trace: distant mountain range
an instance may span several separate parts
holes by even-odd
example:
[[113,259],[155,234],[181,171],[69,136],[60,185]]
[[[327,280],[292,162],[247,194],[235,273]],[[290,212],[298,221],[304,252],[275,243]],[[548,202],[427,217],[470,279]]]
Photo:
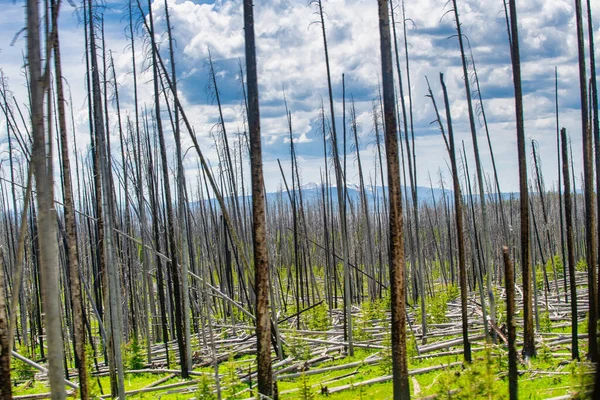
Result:
[[[439,205],[442,201],[444,194],[451,205],[454,201],[454,191],[446,189],[417,186],[417,197],[419,204],[433,205],[434,202]],[[322,190],[321,185],[314,182],[309,182],[301,186],[302,199],[304,204],[314,204],[322,201]],[[388,196],[388,187],[367,185],[365,189],[367,193],[367,200],[372,207],[376,200],[381,201],[385,192],[385,196]],[[347,198],[354,204],[359,204],[361,194],[360,185],[353,183],[347,183]],[[285,190],[274,191],[266,193],[267,202],[274,203],[282,197],[285,202],[289,201],[288,194]],[[338,194],[336,184],[329,186],[329,194],[335,207],[338,203]],[[412,201],[410,187],[403,186],[403,201],[407,198]],[[508,200],[512,195],[514,199],[519,199],[519,193],[501,193],[503,199]],[[473,194],[473,198],[475,202],[479,201],[479,195]],[[463,197],[466,201],[469,197],[463,193]],[[251,196],[246,196],[246,200],[250,202]],[[211,199],[213,204],[217,204],[216,199]]]
[[[443,190],[438,188],[432,188],[417,186],[417,196],[419,203],[433,204],[434,198],[436,203],[442,202],[442,197],[446,194],[451,202],[453,199],[453,191],[447,189]],[[301,186],[302,196],[304,202],[310,203],[319,202],[322,198],[322,189],[321,185],[313,182],[309,182]],[[383,200],[383,192],[385,189],[385,196],[388,197],[387,187],[367,185],[364,190],[367,192],[367,200],[372,205],[376,199]],[[348,199],[357,205],[360,201],[361,191],[359,185],[354,183],[346,183],[347,193]],[[282,195],[287,199],[287,193],[284,189],[283,193],[279,191],[267,193],[267,201],[274,201]],[[338,201],[338,193],[336,185],[331,185],[329,189],[330,196],[336,205]],[[410,188],[404,186],[403,193],[407,193],[410,197]]]

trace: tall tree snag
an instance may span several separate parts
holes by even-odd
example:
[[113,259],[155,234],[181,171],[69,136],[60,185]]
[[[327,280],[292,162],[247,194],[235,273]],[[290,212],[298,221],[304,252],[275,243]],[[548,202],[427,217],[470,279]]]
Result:
[[246,65],[248,93],[248,122],[250,134],[250,147],[252,198],[253,234],[256,302],[257,365],[258,369],[258,390],[260,394],[270,398],[273,394],[273,384],[270,340],[271,332],[269,310],[269,263],[266,236],[266,223],[265,200],[261,142],[260,120],[255,41],[253,6],[252,0],[244,0],[244,18]]
[[596,233],[596,220],[594,196],[593,140],[588,118],[589,118],[586,65],[583,26],[582,5],[581,0],[575,0],[576,26],[577,31],[580,91],[583,156],[584,197],[585,211],[585,230],[586,258],[588,273],[589,310],[588,321],[589,357],[594,362],[599,361],[597,338],[597,328],[598,308],[596,293],[596,266],[597,262]]
[[532,289],[531,280],[531,269],[529,211],[529,197],[527,179],[526,146],[525,141],[522,88],[518,30],[517,13],[515,0],[509,0],[510,18],[511,56],[513,71],[513,79],[515,95],[515,104],[519,171],[520,207],[521,261],[523,285],[524,331],[524,342],[523,353],[525,357],[531,357],[535,355],[535,349],[531,293]]
[[400,179],[400,170],[394,93],[393,70],[388,2],[384,0],[378,0],[380,40],[385,126],[385,142],[387,163],[390,210],[390,258],[389,262],[390,274],[391,306],[392,318],[391,335],[393,382],[394,400],[410,399],[410,391],[408,377],[406,342],[405,270],[403,221]]
[[39,5],[37,0],[27,0],[27,35],[30,88],[31,116],[31,130],[33,139],[32,158],[37,192],[36,197],[38,208],[37,218],[41,291],[47,340],[50,389],[52,399],[59,400],[65,399],[63,355],[63,344],[59,292],[60,294],[58,268],[59,263],[58,244],[56,239],[57,227],[57,218],[54,206],[53,173],[53,161],[50,156],[46,143],[52,139],[46,137],[44,123],[44,94],[47,87],[47,71],[42,75],[40,52]]

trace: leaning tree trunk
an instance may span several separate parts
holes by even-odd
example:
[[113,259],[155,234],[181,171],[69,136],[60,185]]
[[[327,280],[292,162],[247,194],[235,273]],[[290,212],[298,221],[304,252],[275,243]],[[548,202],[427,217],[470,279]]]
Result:
[[453,181],[456,227],[457,234],[459,265],[459,281],[461,293],[461,306],[464,358],[466,362],[471,362],[471,350],[470,343],[468,339],[468,318],[467,299],[468,295],[466,265],[466,254],[464,238],[463,209],[461,189],[458,173],[458,165],[456,159],[456,150],[450,108],[447,91],[442,74],[440,74],[440,81],[442,86],[448,127],[449,154],[451,161],[451,165]]
[[257,364],[258,372],[258,390],[261,395],[269,397],[273,396],[273,386],[270,339],[271,333],[269,310],[269,263],[266,232],[266,221],[264,183],[262,160],[261,138],[257,73],[254,27],[253,0],[244,0],[244,20],[246,63],[248,94],[248,121],[250,133],[250,147],[252,198],[253,231],[256,303]]
[[394,399],[410,399],[410,393],[407,364],[406,340],[405,277],[404,242],[401,191],[400,184],[400,172],[394,92],[393,71],[391,48],[391,41],[388,4],[387,0],[378,0],[380,39],[380,44],[382,63],[382,73],[385,125],[385,141],[388,176],[390,207],[390,280],[392,320],[392,334],[391,339],[393,366],[393,377]]
[[[173,283],[173,299],[175,315],[175,327],[178,349],[179,349],[181,370],[183,378],[188,378],[190,367],[187,362],[192,358],[187,355],[187,349],[186,340],[183,323],[183,305],[181,289],[181,280],[188,277],[180,277],[178,260],[177,237],[175,234],[174,221],[174,215],[170,189],[170,183],[164,135],[160,113],[159,88],[159,68],[157,60],[156,52],[152,50],[152,60],[154,92],[155,116],[160,148],[160,155],[162,166],[164,192],[166,207],[166,213],[170,259],[167,263],[170,267]],[[150,1],[149,4],[150,39],[154,47],[154,24]],[[186,297],[189,294],[183,293]]]

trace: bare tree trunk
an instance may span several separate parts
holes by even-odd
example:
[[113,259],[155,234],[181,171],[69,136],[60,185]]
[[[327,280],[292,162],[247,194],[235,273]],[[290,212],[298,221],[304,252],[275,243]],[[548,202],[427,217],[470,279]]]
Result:
[[524,334],[524,345],[523,352],[526,357],[531,357],[535,355],[535,348],[531,294],[531,267],[530,244],[529,207],[529,197],[527,179],[526,147],[525,140],[521,75],[517,14],[515,0],[509,0],[511,37],[511,54],[515,95],[515,100],[519,170],[521,237],[521,263],[523,280]]
[[38,211],[37,215],[41,290],[44,312],[48,350],[49,379],[52,399],[61,400],[66,396],[64,385],[63,345],[60,308],[58,267],[59,263],[57,236],[57,224],[56,211],[54,207],[53,174],[53,161],[46,149],[47,141],[44,125],[43,98],[47,83],[48,70],[42,75],[40,54],[39,9],[38,0],[27,0],[27,31],[29,74],[33,145],[32,152],[32,159],[36,182]]
[[448,127],[449,154],[451,161],[454,195],[455,211],[459,264],[459,281],[461,293],[461,307],[464,357],[466,362],[471,362],[471,352],[470,343],[468,337],[468,321],[467,298],[468,294],[466,264],[466,254],[464,238],[463,215],[463,207],[461,190],[458,172],[458,165],[456,159],[456,150],[449,103],[447,91],[443,78],[443,74],[440,74],[440,81],[442,86]]
[[[562,173],[561,169],[563,166],[561,160],[561,142],[559,122],[558,82],[558,71],[556,66],[555,68],[555,84],[556,130],[557,152],[557,162],[558,174],[557,172],[558,180],[557,191],[559,202],[559,223],[561,246],[561,257],[563,268],[563,277],[565,296],[565,302],[568,302],[568,292],[567,279],[568,275],[567,270],[567,264],[565,244],[565,232],[563,212],[564,209],[563,204],[563,198],[561,184],[561,179]],[[567,171],[568,169],[568,152],[567,154]]]
[[[185,346],[185,354],[187,364],[191,367],[192,361],[190,330],[189,277],[188,278],[189,265],[189,245],[188,241],[192,236],[189,231],[185,171],[183,165],[183,161],[181,145],[180,132],[179,110],[175,104],[174,109],[174,134],[176,146],[177,179],[178,209],[178,218],[180,222],[177,238],[180,242],[181,249],[181,270],[182,292],[183,331]],[[171,70],[173,88],[172,95],[178,97],[177,86],[177,78],[175,66],[174,48],[169,13],[168,4],[165,0],[165,13],[167,25],[167,30],[169,42],[169,51]]]
[[[564,182],[565,221],[566,227],[566,232],[568,259],[568,267],[571,301],[571,313],[572,323],[571,327],[572,333],[572,339],[571,350],[573,359],[579,359],[578,340],[578,326],[577,303],[576,285],[575,276],[575,260],[573,236],[573,226],[572,207],[568,155],[566,129],[561,129],[562,159],[562,163]],[[566,274],[567,264],[564,268]]]
[[7,320],[5,299],[4,278],[4,268],[2,260],[3,256],[0,260],[0,395],[1,399],[12,400],[12,390],[10,372],[10,358],[9,325]]
[[581,112],[584,173],[584,197],[585,205],[586,257],[588,273],[589,307],[588,328],[589,350],[590,359],[597,363],[599,359],[597,337],[597,330],[598,308],[596,293],[596,269],[597,261],[596,234],[596,222],[595,205],[593,200],[594,196],[593,144],[592,134],[588,119],[589,111],[588,105],[585,54],[583,31],[583,21],[581,0],[575,0],[578,46]]
[[[590,81],[591,113],[590,118],[592,123],[589,129],[593,132],[595,156],[596,178],[596,188],[597,192],[596,199],[596,207],[600,211],[600,196],[597,194],[600,189],[600,124],[598,98],[595,51],[594,42],[594,27],[592,18],[591,1],[587,0],[588,37],[589,50],[590,56]],[[596,288],[597,300],[596,306],[600,308],[600,274],[598,274],[598,287]],[[600,241],[596,235],[597,243],[597,256],[600,257]],[[600,235],[598,229],[595,234]]]
[[324,20],[324,12],[321,0],[314,0],[310,2],[317,4],[322,29],[326,66],[331,119],[332,137],[332,145],[338,197],[338,202],[341,230],[344,266],[344,304],[345,326],[345,338],[348,343],[348,354],[353,357],[354,353],[352,327],[351,300],[351,292],[347,225],[346,215],[344,213],[346,199],[344,195],[345,179],[342,173],[342,168],[339,155],[333,95],[326,31]]
[[505,269],[505,277],[507,309],[508,341],[508,350],[509,354],[508,358],[509,362],[509,394],[510,400],[518,400],[518,379],[517,362],[516,339],[515,306],[515,291],[514,268],[510,259],[509,248],[505,246],[503,248],[503,254]]
[[[152,59],[154,94],[155,110],[155,117],[157,124],[158,137],[160,146],[160,154],[162,166],[168,235],[169,239],[168,241],[170,256],[168,263],[172,275],[173,285],[173,298],[175,318],[175,326],[177,342],[180,356],[180,363],[183,378],[188,378],[190,368],[187,362],[191,359],[187,354],[187,348],[185,334],[184,335],[181,284],[181,279],[179,271],[177,240],[175,235],[173,205],[170,190],[170,181],[169,177],[165,142],[160,113],[159,88],[159,68],[157,60],[156,52],[152,50]],[[154,25],[150,1],[149,4],[150,38],[154,49]]]
[[385,137],[390,207],[390,270],[392,325],[391,347],[392,345],[394,399],[398,400],[411,398],[408,378],[406,342],[405,276],[404,243],[402,204],[400,182],[400,172],[394,92],[392,55],[388,4],[387,0],[378,0],[381,53],[382,61],[382,73],[385,125]]
[[105,324],[108,328],[109,366],[111,372],[111,390],[113,397],[125,398],[123,367],[121,348],[121,308],[117,266],[114,248],[114,209],[110,171],[108,164],[107,146],[102,111],[102,106],[96,44],[95,39],[92,2],[88,0],[90,50],[92,85],[93,116],[96,145],[96,162],[98,178],[101,186],[95,194],[102,196],[96,202],[101,205],[103,224],[103,240],[101,252],[104,256],[103,284],[106,305],[104,310],[108,312]]
[[[79,378],[80,393],[81,399],[87,399],[89,395],[88,391],[87,368],[86,360],[81,287],[77,246],[76,225],[70,164],[65,112],[64,108],[65,100],[63,90],[61,61],[58,32],[57,30],[54,39],[54,62],[56,85],[58,118],[63,176],[65,229],[67,234],[69,282],[71,306],[73,310],[74,340],[74,346]],[[57,17],[58,11],[58,5],[52,4],[53,19]]]
[[248,94],[248,119],[250,138],[253,230],[255,281],[256,297],[256,323],[257,345],[258,391],[261,395],[269,397],[273,396],[273,385],[270,338],[271,334],[271,323],[269,313],[269,262],[266,233],[265,196],[262,157],[257,70],[255,43],[253,4],[252,0],[244,0],[244,20],[246,63]]
[[[482,223],[483,261],[481,265],[482,273],[486,280],[485,284],[487,289],[490,302],[490,311],[489,316],[492,324],[495,324],[495,304],[493,294],[491,287],[491,279],[494,272],[493,263],[493,259],[490,255],[489,245],[488,218],[486,210],[486,199],[484,187],[484,179],[479,152],[475,122],[474,112],[472,103],[471,92],[467,62],[457,4],[457,0],[453,0],[453,5],[459,44],[460,48],[466,99],[467,102],[471,136],[473,143],[476,173],[479,192]],[[482,297],[482,307],[484,328],[486,336],[489,335],[486,306],[484,301],[485,297]]]

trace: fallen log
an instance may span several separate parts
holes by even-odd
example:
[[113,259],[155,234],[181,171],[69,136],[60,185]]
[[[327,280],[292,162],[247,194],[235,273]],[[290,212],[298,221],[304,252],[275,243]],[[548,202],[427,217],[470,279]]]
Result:
[[[329,394],[335,393],[352,388],[374,384],[387,382],[393,379],[393,375],[386,375],[380,377],[374,378],[360,382],[354,383],[350,385],[345,385],[332,388],[327,390]],[[409,376],[412,376],[432,372],[437,370],[449,368],[455,366],[462,365],[462,362],[454,362],[447,365],[434,366],[415,370],[408,372]]]

